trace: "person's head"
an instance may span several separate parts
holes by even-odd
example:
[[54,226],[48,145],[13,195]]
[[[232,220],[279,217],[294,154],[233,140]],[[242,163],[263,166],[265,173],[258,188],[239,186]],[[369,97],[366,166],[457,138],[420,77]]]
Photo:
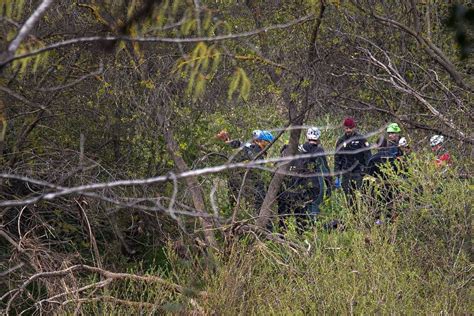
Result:
[[252,133],[252,141],[256,140],[262,136],[262,131],[260,130],[253,130]]
[[390,142],[398,144],[400,137],[401,129],[397,123],[393,123],[389,124],[386,131],[388,136],[388,139]]
[[442,148],[444,141],[444,136],[440,135],[433,135],[430,139],[430,144],[432,151],[437,151]]
[[265,147],[274,140],[274,138],[271,132],[267,131],[258,130],[254,130],[252,133],[252,141],[256,144],[263,149]]
[[320,142],[321,131],[316,127],[310,127],[307,131],[306,133],[306,137],[309,142],[313,142],[318,143]]
[[398,147],[404,152],[409,152],[410,150],[409,146],[408,141],[405,137],[401,137],[398,143]]
[[348,117],[344,120],[343,125],[343,127],[346,135],[350,136],[351,135],[355,133],[356,125],[356,123],[354,119],[350,117]]

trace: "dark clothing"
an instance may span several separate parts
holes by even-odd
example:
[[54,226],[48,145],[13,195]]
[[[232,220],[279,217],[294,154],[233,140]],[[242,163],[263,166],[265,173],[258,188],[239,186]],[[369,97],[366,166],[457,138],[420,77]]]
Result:
[[280,226],[284,226],[285,216],[291,214],[296,216],[298,228],[302,231],[309,220],[319,213],[319,206],[323,201],[325,195],[330,195],[331,181],[327,160],[322,146],[318,144],[307,142],[299,147],[298,154],[320,154],[320,156],[307,158],[296,159],[291,162],[288,170],[291,174],[286,176],[282,183],[278,197],[278,210],[280,217]]
[[345,134],[339,138],[336,144],[335,165],[334,172],[349,170],[354,173],[361,172],[364,167],[366,166],[371,154],[370,153],[369,144],[364,136],[358,133],[354,133],[353,135],[349,136]]
[[227,142],[226,142],[230,147],[234,148],[238,148],[244,145],[242,143],[240,140],[231,140]]
[[367,164],[371,154],[369,144],[364,136],[358,133],[354,133],[353,135],[349,135],[345,134],[339,138],[336,144],[335,165],[334,172],[342,172],[342,186],[345,193],[351,193],[355,189],[359,189],[362,183],[362,173]]
[[372,176],[381,175],[380,170],[380,166],[387,162],[391,164],[395,168],[395,162],[397,158],[402,156],[403,152],[399,148],[398,146],[391,146],[382,148],[375,154],[369,159],[367,168],[366,173]]
[[301,151],[305,154],[316,154],[319,156],[307,158],[305,162],[308,174],[315,174],[306,181],[312,183],[308,186],[314,188],[311,192],[310,196],[314,202],[316,202],[318,206],[322,201],[324,194],[330,195],[332,186],[332,180],[330,175],[330,171],[324,149],[320,144],[310,143],[312,142],[306,142],[302,147]]
[[363,177],[361,172],[348,172],[344,174],[343,173],[342,178],[341,185],[343,189],[343,191],[347,194],[352,194],[353,191],[356,190],[360,189],[362,185],[362,181]]
[[[398,164],[395,162],[403,156],[403,153],[397,145],[387,142],[387,147],[380,148],[378,152],[369,159],[367,170],[367,174],[381,179],[381,194],[379,195],[386,207],[387,212],[385,216],[388,220],[395,216],[394,203],[394,197],[397,192],[397,188],[392,186],[390,181],[386,181],[387,179],[381,169],[382,166],[388,164],[396,171],[401,170],[397,168],[403,168],[402,164]],[[376,219],[380,219],[383,214],[377,213],[375,215]]]
[[[243,197],[253,205],[256,211],[258,211],[262,205],[266,190],[265,184],[263,180],[262,171],[253,169],[249,170],[243,186],[242,185],[247,169],[235,169],[230,171],[228,185],[229,183],[230,205],[234,206],[238,198],[239,193],[242,189],[241,197]],[[233,148],[239,148],[239,151],[235,155],[232,160],[233,163],[244,162],[250,162],[261,152],[261,148],[257,145],[252,143],[247,143],[243,144],[240,140],[233,140],[226,143]],[[263,155],[257,159],[264,159],[266,155]]]

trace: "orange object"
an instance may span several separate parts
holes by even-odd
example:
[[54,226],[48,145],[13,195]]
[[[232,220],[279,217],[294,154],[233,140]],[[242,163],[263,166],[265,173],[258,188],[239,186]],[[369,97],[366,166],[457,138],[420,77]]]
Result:
[[228,132],[224,130],[221,131],[215,136],[219,139],[225,142],[230,140],[230,137]]

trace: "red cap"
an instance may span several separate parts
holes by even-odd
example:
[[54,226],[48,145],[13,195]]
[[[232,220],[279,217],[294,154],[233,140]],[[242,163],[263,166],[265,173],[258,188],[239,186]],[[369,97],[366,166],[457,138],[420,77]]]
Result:
[[349,117],[344,120],[343,126],[349,128],[355,128],[356,126],[355,120],[353,118]]

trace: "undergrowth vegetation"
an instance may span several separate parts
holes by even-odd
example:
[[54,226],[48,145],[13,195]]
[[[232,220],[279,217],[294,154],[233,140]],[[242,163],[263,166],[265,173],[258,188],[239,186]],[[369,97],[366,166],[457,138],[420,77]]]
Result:
[[[270,241],[259,234],[250,234],[227,243],[223,250],[205,254],[192,247],[178,253],[171,243],[166,248],[166,260],[161,262],[141,262],[133,267],[148,275],[160,275],[172,283],[181,284],[185,288],[178,290],[161,285],[133,281],[119,284],[108,290],[110,295],[122,299],[124,304],[108,303],[105,298],[99,302],[89,303],[82,307],[94,313],[133,314],[139,312],[175,312],[215,314],[353,314],[391,313],[399,311],[409,314],[458,314],[473,311],[471,282],[472,276],[471,212],[472,198],[470,182],[458,178],[456,170],[436,170],[429,159],[422,159],[413,155],[400,174],[388,173],[384,188],[379,178],[366,181],[364,190],[357,196],[351,208],[341,193],[337,192],[328,200],[318,221],[308,231],[298,234],[291,218],[283,239],[279,241]],[[387,183],[394,188],[393,205],[387,205],[381,196],[387,192]],[[336,218],[341,222],[337,229],[327,231],[324,224]],[[377,213],[382,220],[382,224],[374,224]],[[142,302],[136,305],[128,305],[127,301]],[[390,219],[383,214],[392,213]],[[374,198],[374,190],[380,194]]]
[[[468,57],[473,38],[468,31],[474,21],[473,6],[440,0],[362,1],[318,0],[287,1],[125,0],[1,0],[0,9],[0,89],[0,315],[46,315],[229,314],[474,314],[472,295],[472,188],[474,64]],[[398,124],[411,152],[393,166],[382,168],[384,176],[366,178],[361,190],[349,199],[338,188],[320,204],[321,214],[303,232],[296,218],[288,215],[284,226],[275,215],[301,210],[305,193],[315,188],[287,187],[289,165],[276,162],[278,157],[296,154],[310,127],[319,127],[330,170],[334,170],[335,143],[343,133],[342,121],[352,116],[358,132],[368,139],[374,154],[390,123]],[[256,156],[240,157],[254,130],[270,131],[278,139]],[[432,136],[442,136],[454,163],[448,168],[436,168],[434,154],[428,150]],[[271,160],[256,167],[250,160],[264,157]],[[241,162],[239,169],[228,162]]]

